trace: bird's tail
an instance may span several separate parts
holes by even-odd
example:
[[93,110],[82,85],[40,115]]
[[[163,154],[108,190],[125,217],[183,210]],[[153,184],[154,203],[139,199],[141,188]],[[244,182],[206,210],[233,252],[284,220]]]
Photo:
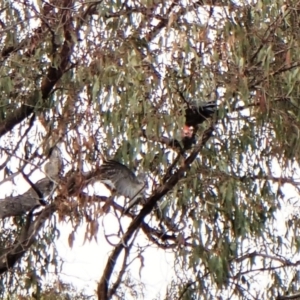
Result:
[[142,198],[141,192],[145,189],[146,184],[144,184],[140,190],[130,199],[126,209],[124,210],[124,214],[127,214],[132,207],[141,199],[139,198]]

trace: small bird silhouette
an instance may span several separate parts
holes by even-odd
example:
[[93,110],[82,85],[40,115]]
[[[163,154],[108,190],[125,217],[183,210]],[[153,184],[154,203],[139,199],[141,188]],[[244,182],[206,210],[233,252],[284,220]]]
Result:
[[185,125],[182,131],[182,142],[185,149],[191,149],[192,145],[196,143],[196,134],[198,127],[198,125],[202,123],[213,116],[219,110],[219,106],[216,101],[203,102],[199,101],[191,101],[187,102],[188,106],[185,111]]

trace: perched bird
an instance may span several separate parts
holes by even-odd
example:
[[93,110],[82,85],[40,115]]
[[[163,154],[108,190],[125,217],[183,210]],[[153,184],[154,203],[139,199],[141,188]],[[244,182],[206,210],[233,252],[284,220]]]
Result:
[[198,125],[202,123],[206,120],[214,115],[219,109],[219,105],[214,101],[204,102],[196,101],[192,101],[188,103],[187,102],[188,106],[185,110],[185,125],[182,131],[182,141],[183,145],[186,150],[191,148],[196,142],[196,132],[198,128]]
[[215,112],[217,112],[219,106],[217,105],[216,101],[203,102],[197,101],[193,101],[191,102],[190,102],[187,109],[185,110],[186,124],[189,128],[191,126],[196,127],[197,125],[202,123],[209,118],[212,117]]
[[57,147],[56,147],[52,149],[51,154],[49,157],[49,161],[45,164],[44,169],[45,174],[48,178],[49,179],[54,180],[54,181],[58,179],[63,166],[63,163],[60,151]]
[[140,174],[136,176],[129,168],[122,164],[116,161],[112,160],[108,160],[103,162],[99,169],[100,179],[101,182],[107,185],[116,191],[116,193],[130,199],[126,211],[127,211],[139,200],[143,197],[145,189],[145,174]]

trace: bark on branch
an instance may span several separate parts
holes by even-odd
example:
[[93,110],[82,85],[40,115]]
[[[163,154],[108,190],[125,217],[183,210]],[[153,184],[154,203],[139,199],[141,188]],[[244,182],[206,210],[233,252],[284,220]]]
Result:
[[[21,195],[13,196],[6,197],[5,199],[0,199],[0,219],[8,217],[16,216],[20,216],[33,209],[35,206],[40,205],[40,199],[33,188],[30,188],[28,191]],[[47,178],[43,178],[35,184],[36,188],[42,192],[44,196],[49,195],[54,186],[53,182]]]

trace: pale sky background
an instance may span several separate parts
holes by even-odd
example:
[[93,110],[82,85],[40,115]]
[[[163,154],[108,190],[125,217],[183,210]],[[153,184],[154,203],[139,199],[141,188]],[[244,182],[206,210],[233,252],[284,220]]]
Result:
[[[60,227],[61,236],[56,243],[60,255],[64,262],[65,262],[61,273],[61,277],[64,281],[72,283],[79,289],[84,289],[91,295],[97,287],[97,283],[100,279],[105,264],[112,248],[107,242],[104,237],[104,227],[109,228],[112,233],[118,230],[116,226],[118,222],[113,215],[107,214],[100,223],[99,233],[97,238],[98,242],[94,241],[83,244],[83,240],[85,232],[85,223],[80,227],[77,232],[73,248],[69,248],[68,239],[69,235],[72,231],[72,224],[61,224]],[[158,299],[162,299],[166,293],[166,288],[174,275],[173,267],[174,261],[174,255],[170,252],[151,246],[144,253],[144,266],[142,269],[140,278],[139,272],[141,265],[141,261],[136,259],[130,267],[132,277],[145,284],[145,297],[140,299],[154,299],[160,292]],[[285,234],[286,228],[285,222],[292,212],[299,209],[298,198],[292,200],[290,205],[285,204],[284,209],[276,213],[276,218],[278,222],[277,232],[282,235]],[[21,194],[27,190],[29,186],[21,177],[18,177],[14,186],[7,182],[0,187],[0,200],[10,194],[14,190]],[[286,197],[292,199],[297,196],[293,188],[289,185],[285,185],[284,190]],[[278,176],[281,173],[279,163],[278,165],[275,160],[272,166],[274,174]],[[34,182],[44,176],[37,171],[31,178]],[[146,241],[141,232],[138,241],[140,245],[145,244]],[[223,11],[214,10],[216,15]],[[256,288],[262,288],[264,281],[261,281],[261,285]],[[297,170],[296,177],[299,173],[299,167],[296,166]],[[0,145],[3,146],[4,141],[2,138]],[[122,221],[129,224],[129,219]],[[173,36],[169,33],[169,40]],[[128,299],[131,299],[128,293]]]

